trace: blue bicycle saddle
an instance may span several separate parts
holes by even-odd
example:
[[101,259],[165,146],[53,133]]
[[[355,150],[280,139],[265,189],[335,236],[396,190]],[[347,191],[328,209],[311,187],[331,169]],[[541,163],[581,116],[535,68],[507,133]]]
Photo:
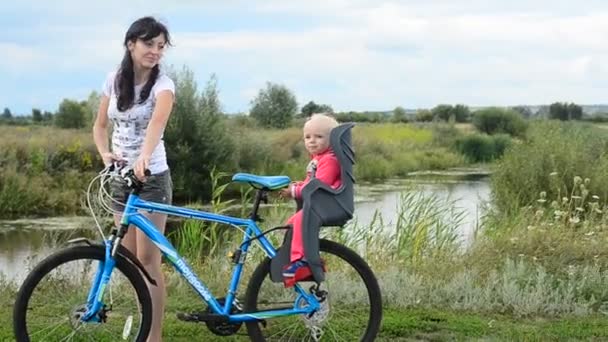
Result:
[[288,176],[260,176],[252,174],[244,173],[238,173],[233,175],[232,181],[237,182],[248,183],[261,188],[266,188],[270,190],[276,190],[285,187],[290,184],[291,180]]

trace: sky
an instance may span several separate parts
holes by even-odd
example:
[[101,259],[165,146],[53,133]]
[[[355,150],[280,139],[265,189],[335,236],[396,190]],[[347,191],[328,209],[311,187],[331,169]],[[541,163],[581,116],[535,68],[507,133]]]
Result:
[[107,74],[118,66],[123,54],[122,40],[129,25],[140,16],[153,15],[168,26],[174,46],[163,57],[163,68],[186,66],[193,71],[200,90],[212,74],[216,74],[223,110],[228,113],[247,112],[255,95],[270,82],[284,85],[294,93],[300,106],[310,101],[330,105],[337,111],[391,110],[398,106],[409,108],[429,108],[442,103],[475,106],[535,105],[563,101],[585,104],[605,104],[608,91],[608,1],[518,0],[441,0],[407,1],[353,0],[253,0],[103,1],[62,0],[48,1],[3,1],[0,7],[0,108],[9,107],[14,114],[30,114],[32,108],[55,111],[63,98],[85,100],[92,91],[99,91]]

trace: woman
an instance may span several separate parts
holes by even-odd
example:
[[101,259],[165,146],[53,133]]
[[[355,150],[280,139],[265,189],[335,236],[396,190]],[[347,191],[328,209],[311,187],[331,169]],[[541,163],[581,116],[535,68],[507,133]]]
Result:
[[[172,199],[172,184],[162,136],[173,106],[175,89],[173,81],[160,71],[159,63],[166,47],[171,44],[167,27],[152,17],[144,17],[135,21],[127,31],[124,40],[125,54],[118,70],[110,73],[104,84],[99,108],[93,130],[94,141],[106,166],[116,160],[126,161],[128,166],[133,167],[136,177],[145,182],[139,197],[146,200],[170,204]],[[148,284],[153,302],[153,318],[149,341],[161,341],[162,333],[162,324],[165,302],[165,285],[161,267],[161,256],[159,251],[140,230],[130,229],[121,243],[136,255],[158,285]],[[116,181],[111,185],[114,207],[120,213],[123,208],[119,203],[125,203],[129,190],[124,183]],[[164,233],[166,216],[162,214],[147,214],[148,218]],[[109,150],[108,125],[112,122],[112,148]],[[114,220],[118,227],[121,218],[121,214],[114,214]],[[148,177],[143,176],[146,169],[150,170],[152,175]]]

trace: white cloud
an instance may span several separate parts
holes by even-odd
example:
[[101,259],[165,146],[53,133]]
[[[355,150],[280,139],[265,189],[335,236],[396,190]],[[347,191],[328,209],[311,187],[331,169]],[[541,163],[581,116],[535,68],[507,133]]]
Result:
[[[608,88],[606,60],[608,56],[608,3],[589,0],[584,7],[569,1],[471,1],[433,0],[422,2],[321,0],[301,1],[268,0],[263,2],[228,1],[223,3],[190,1],[173,4],[157,1],[120,3],[112,1],[86,5],[89,10],[83,11],[83,4],[72,0],[45,5],[47,10],[62,16],[62,21],[20,32],[26,37],[35,37],[47,33],[46,43],[0,43],[6,57],[0,61],[0,69],[36,73],[45,63],[65,72],[72,70],[106,70],[119,63],[122,53],[121,40],[127,25],[143,7],[155,13],[164,13],[176,45],[166,57],[166,62],[176,65],[188,64],[202,81],[213,71],[218,75],[227,110],[245,110],[250,100],[267,81],[282,83],[292,88],[301,102],[319,99],[341,110],[389,109],[397,105],[415,106],[432,106],[441,102],[458,102],[472,104],[496,104],[539,103],[562,98],[580,102],[603,102],[603,89]],[[201,32],[180,21],[180,16],[198,12],[241,20],[244,25]],[[293,19],[297,26],[288,30],[266,23],[259,28],[246,24],[257,15],[267,18]],[[98,13],[111,13],[112,22]],[[69,6],[69,15],[61,11]]]

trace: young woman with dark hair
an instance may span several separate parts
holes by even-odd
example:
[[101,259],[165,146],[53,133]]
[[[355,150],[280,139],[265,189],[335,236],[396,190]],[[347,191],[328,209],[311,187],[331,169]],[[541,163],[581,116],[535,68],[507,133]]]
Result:
[[[93,131],[94,140],[101,157],[106,165],[116,161],[123,161],[134,170],[137,177],[145,182],[139,197],[146,200],[170,204],[172,199],[172,184],[163,141],[163,133],[169,118],[175,98],[175,87],[173,81],[166,75],[161,72],[159,64],[165,50],[170,44],[170,37],[167,27],[152,17],[144,17],[133,22],[126,33],[124,41],[125,53],[119,68],[108,75],[103,86],[103,91]],[[125,235],[122,244],[137,256],[157,284],[156,286],[149,284],[153,305],[153,318],[152,327],[148,341],[161,341],[162,333],[162,324],[165,302],[165,284],[161,269],[161,256],[159,251],[142,232],[132,229]],[[115,180],[111,185],[115,225],[120,225],[122,206],[128,196],[129,190],[127,185]],[[147,214],[153,222],[164,233],[166,215],[158,214]],[[111,124],[111,149],[107,130]],[[150,170],[151,176],[147,177],[143,174],[146,169]]]

